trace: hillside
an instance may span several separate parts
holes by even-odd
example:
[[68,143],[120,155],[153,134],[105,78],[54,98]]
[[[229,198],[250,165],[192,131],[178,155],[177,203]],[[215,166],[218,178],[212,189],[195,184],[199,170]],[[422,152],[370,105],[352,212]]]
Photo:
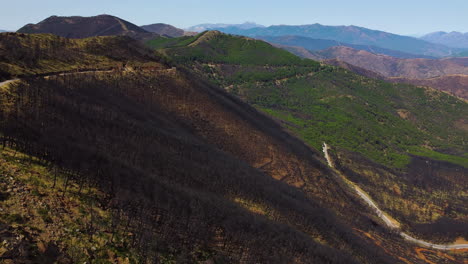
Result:
[[426,59],[401,59],[380,54],[377,54],[345,47],[333,47],[325,50],[313,52],[305,51],[291,47],[282,47],[301,57],[320,60],[328,64],[341,67],[346,68],[358,74],[373,78],[384,80],[391,82],[409,83],[414,85],[427,86],[443,91],[445,91],[462,98],[467,99],[467,92],[468,66],[467,68],[468,58]]
[[[418,261],[417,255],[401,249],[412,247],[400,238],[373,224],[378,219],[336,180],[333,172],[326,167],[321,155],[287,133],[276,123],[251,107],[188,72],[165,65],[156,57],[147,57],[144,50],[128,45],[128,54],[139,54],[146,59],[140,68],[115,69],[110,72],[81,73],[24,79],[2,86],[0,92],[1,173],[10,176],[2,178],[1,211],[2,238],[8,238],[0,247],[3,259],[19,263],[35,263],[47,260],[62,263],[91,262],[108,260],[120,263],[154,261],[191,263],[199,261],[211,261],[225,263],[308,263],[396,263],[396,256]],[[41,37],[57,45],[63,40],[47,35],[32,35],[32,41],[42,43]],[[103,47],[107,56],[118,57],[118,50],[109,45]],[[62,54],[73,53],[73,46],[56,46]],[[375,242],[386,240],[392,245],[383,249]],[[82,50],[83,55],[95,54],[100,49]],[[25,57],[18,57],[16,63],[23,66]],[[25,35],[11,34],[20,39]]]
[[[200,62],[227,62],[233,64],[266,65],[282,66],[293,65],[318,67],[318,63],[308,60],[302,59],[286,51],[279,50],[271,45],[263,41],[246,38],[232,37],[217,31],[209,31],[195,36],[172,39],[158,38],[148,41],[147,45],[155,49],[163,49],[166,47],[176,48],[181,47],[177,52],[171,52],[171,59],[179,62],[183,62],[188,60]],[[185,47],[191,47],[187,50]]]
[[393,57],[345,47],[333,47],[322,51],[315,52],[316,55],[324,59],[337,59],[359,67],[373,71],[383,75],[386,77],[404,77],[412,79],[421,79],[430,78],[447,75],[461,74],[468,75],[468,58],[427,59],[401,59]]
[[391,82],[395,82],[408,83],[420,86],[425,86],[432,87],[439,90],[444,91],[457,96],[466,100],[468,100],[468,75],[447,75],[443,76],[425,79],[413,79],[401,77],[387,78],[387,80]]
[[162,36],[173,37],[180,37],[186,35],[193,35],[196,33],[188,32],[187,32],[182,29],[177,28],[171,25],[160,23],[155,23],[157,24],[153,24],[141,26],[141,28],[149,32],[152,32]]
[[[318,78],[314,75],[331,75],[332,71],[336,76],[333,85],[342,77],[350,80],[354,78],[359,79],[363,77],[347,73],[343,74],[342,70],[320,64],[314,61],[301,59],[283,50],[274,47],[264,42],[248,38],[231,36],[214,31],[210,31],[190,38],[183,38],[173,39],[168,42],[164,39],[161,40],[157,39],[147,43],[175,61],[189,65],[202,76],[209,77],[213,81],[220,84],[228,89],[236,89],[243,98],[245,96],[238,89],[252,83],[260,85],[259,81],[269,85],[282,86],[281,83],[294,82],[304,78],[310,78],[320,82],[329,80]],[[459,66],[464,63],[464,59],[450,59],[449,61]],[[346,87],[354,83],[361,85],[364,80],[344,82]],[[364,89],[374,89],[372,85],[362,85]],[[382,82],[375,81],[375,85],[388,85]],[[348,93],[347,88],[341,88],[344,92]],[[311,85],[310,80],[303,85]],[[449,96],[443,100],[452,100]],[[426,126],[421,123],[416,126]],[[375,92],[372,92],[370,96],[374,96]],[[413,87],[415,91],[420,88]],[[277,101],[282,99],[274,97]],[[274,98],[265,97],[269,100]],[[406,99],[403,103],[408,103]],[[268,56],[262,54],[269,54]]]
[[350,71],[369,78],[376,79],[385,80],[386,78],[382,75],[373,71],[368,70],[348,63],[337,59],[327,59],[329,60],[324,60],[323,63],[334,66],[346,69]]
[[[204,33],[189,41],[185,38],[171,41],[173,48],[166,42],[159,51],[173,60],[185,65],[199,75],[206,78],[276,119],[285,127],[316,149],[320,149],[324,141],[334,147],[342,171],[354,179],[369,192],[409,230],[414,230],[423,223],[437,230],[438,235],[426,231],[418,234],[427,238],[443,239],[442,233],[453,238],[459,236],[468,215],[462,204],[467,202],[462,189],[464,185],[463,175],[468,166],[465,140],[467,134],[465,117],[468,113],[468,105],[463,101],[433,89],[401,84],[392,84],[364,77],[344,69],[319,64],[312,61],[291,62],[273,61],[285,51],[268,45],[268,57],[258,57],[254,60],[232,60],[230,54],[254,52],[248,50],[262,46],[255,40],[216,33],[217,38],[209,37],[212,33]],[[416,160],[422,160],[430,164],[449,163],[448,168],[462,173],[453,173],[448,180],[440,170],[446,165],[438,165],[425,173],[424,181],[414,180],[411,175],[423,165]],[[449,217],[452,221],[453,230],[440,229],[443,225],[436,225],[440,217]],[[442,213],[429,216],[426,212],[434,210]],[[448,200],[441,197],[452,197],[447,208],[443,203]],[[397,186],[400,190],[395,197],[394,190]],[[435,188],[440,195],[432,195]],[[210,57],[210,53],[219,55]]]
[[51,73],[65,71],[79,71],[101,69],[121,68],[124,64],[137,64],[146,62],[149,57],[156,57],[137,41],[130,38],[122,36],[114,37],[99,37],[84,39],[69,39],[47,34],[31,34],[7,33],[0,35],[0,81],[25,76]]
[[[468,100],[468,75],[447,75],[443,76],[424,79],[415,79],[400,77],[386,77],[380,74],[348,63],[340,60],[334,59],[331,59],[322,61],[326,64],[344,68],[360,75],[365,76],[369,78],[383,80],[394,83],[406,83],[415,85],[420,86],[425,86],[433,88],[438,90],[447,92],[458,97]],[[298,55],[304,55],[303,53]],[[307,52],[305,55],[307,56]]]
[[345,43],[360,45],[373,46],[413,54],[441,57],[450,55],[456,53],[457,49],[451,48],[438,44],[429,43],[423,40],[410,37],[393,34],[381,31],[354,26],[328,26],[318,24],[300,25],[296,26],[288,25],[280,25],[263,28],[239,29],[241,28],[214,28],[225,33],[253,37],[262,37],[298,36],[316,39],[332,40]]
[[318,39],[314,39],[306,37],[296,36],[268,36],[264,37],[258,37],[258,38],[266,41],[273,44],[277,44],[286,46],[301,47],[307,50],[312,51],[319,51],[338,46],[348,47],[353,49],[367,51],[373,53],[377,53],[399,58],[434,58],[428,56],[411,54],[390,49],[381,48],[376,46],[362,45],[351,44],[338,41],[334,40]]
[[36,24],[28,24],[18,30],[17,33],[47,33],[69,38],[84,38],[100,36],[124,35],[139,39],[151,38],[155,36],[155,33],[150,33],[139,27],[125,20],[109,15],[98,15],[100,16],[86,17],[78,17],[80,16],[66,17],[52,16]]

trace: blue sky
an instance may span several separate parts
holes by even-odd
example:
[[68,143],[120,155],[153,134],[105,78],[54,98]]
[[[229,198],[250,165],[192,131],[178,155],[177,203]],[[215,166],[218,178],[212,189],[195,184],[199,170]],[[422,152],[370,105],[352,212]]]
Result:
[[117,16],[139,25],[162,22],[174,25],[182,28],[201,23],[241,23],[247,21],[251,21],[266,25],[279,24],[290,24],[294,25],[319,23],[327,25],[356,25],[401,34],[419,34],[442,30],[468,32],[468,0],[462,0],[379,0],[281,0],[174,0],[12,0],[2,0],[0,4],[2,11],[0,18],[0,29],[16,30],[27,23],[36,23],[51,15],[60,15],[64,16],[75,15],[88,16],[107,13]]

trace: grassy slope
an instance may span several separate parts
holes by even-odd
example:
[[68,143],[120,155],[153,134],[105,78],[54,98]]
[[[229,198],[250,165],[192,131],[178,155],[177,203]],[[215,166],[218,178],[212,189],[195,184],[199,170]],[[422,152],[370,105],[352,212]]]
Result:
[[[372,160],[391,167],[404,168],[409,162],[409,153],[432,157],[468,166],[468,159],[461,155],[466,149],[464,138],[466,132],[456,127],[455,122],[462,120],[468,113],[467,104],[443,93],[401,84],[390,84],[362,77],[338,68],[323,66],[309,60],[302,60],[286,52],[260,41],[220,34],[215,32],[207,32],[194,37],[185,37],[177,39],[155,39],[149,45],[158,48],[172,59],[192,66],[198,73],[203,75],[271,115],[286,120],[289,128],[299,134],[309,143],[318,149],[324,140],[335,147],[341,147],[362,153]],[[447,152],[442,157],[438,150]],[[401,113],[406,115],[403,119]]]
[[[289,65],[312,66],[316,67],[318,63],[308,60],[302,59],[286,51],[279,50],[273,47],[269,44],[263,41],[245,38],[235,37],[231,37],[216,31],[209,31],[195,36],[170,39],[164,38],[158,38],[148,41],[147,45],[155,49],[163,49],[166,47],[171,47],[171,58],[182,63],[188,60],[200,62],[218,62],[234,64],[251,65],[265,65],[282,66]],[[188,45],[191,49],[185,49]]]
[[[1,209],[0,220],[2,243],[0,243],[0,256],[8,263],[9,258],[21,263],[51,263],[69,261],[75,263],[82,263],[87,261],[90,257],[111,263],[140,263],[137,252],[125,246],[130,242],[129,237],[124,234],[124,228],[117,228],[112,226],[111,211],[103,207],[101,202],[105,200],[105,194],[90,186],[86,186],[80,190],[79,184],[73,183],[65,189],[66,176],[59,171],[54,184],[55,171],[34,160],[34,157],[7,148],[0,150],[0,198]],[[113,234],[112,230],[117,231]]]

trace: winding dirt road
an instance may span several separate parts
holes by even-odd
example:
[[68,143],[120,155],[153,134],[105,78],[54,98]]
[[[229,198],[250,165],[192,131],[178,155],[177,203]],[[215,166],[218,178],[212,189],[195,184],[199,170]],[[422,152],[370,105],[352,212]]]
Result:
[[1,82],[0,83],[0,87],[1,87],[8,84],[19,80],[20,79],[11,79],[13,80],[9,80]]
[[[424,247],[429,248],[441,250],[453,250],[468,249],[468,244],[435,244],[422,240],[413,237],[408,234],[401,231],[400,226],[395,220],[393,220],[382,211],[370,197],[370,196],[357,186],[353,183],[349,181],[347,184],[348,185],[355,190],[359,197],[367,203],[379,217],[383,220],[387,227],[393,230],[400,230],[399,234],[406,240]],[[334,168],[333,162],[328,152],[329,147],[325,142],[323,145],[323,152],[328,163],[329,167]]]
[[[40,74],[32,76],[33,77],[38,77],[49,78],[53,76],[61,76],[77,74],[99,73],[113,72],[113,69],[84,69],[80,70],[76,70],[67,72],[59,72],[47,74]],[[1,82],[0,83],[0,87],[4,86],[13,82],[22,80],[20,78],[16,78],[14,79],[8,80]]]

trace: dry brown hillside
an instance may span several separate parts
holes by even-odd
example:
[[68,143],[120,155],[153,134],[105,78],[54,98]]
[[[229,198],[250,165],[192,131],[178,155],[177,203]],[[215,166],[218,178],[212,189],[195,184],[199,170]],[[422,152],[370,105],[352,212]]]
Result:
[[340,46],[336,47],[333,47],[317,53],[325,59],[337,59],[351,64],[356,66],[376,72],[386,77],[403,77],[413,79],[421,79],[430,78],[447,75],[461,74],[468,75],[468,58],[429,59],[401,59],[384,55],[371,53],[366,51],[353,49],[348,47]]
[[386,79],[392,82],[400,82],[409,83],[420,86],[427,86],[435,88],[444,91],[448,92],[461,98],[468,99],[468,75],[447,75],[443,76],[425,79],[412,79],[399,77],[391,78]]

